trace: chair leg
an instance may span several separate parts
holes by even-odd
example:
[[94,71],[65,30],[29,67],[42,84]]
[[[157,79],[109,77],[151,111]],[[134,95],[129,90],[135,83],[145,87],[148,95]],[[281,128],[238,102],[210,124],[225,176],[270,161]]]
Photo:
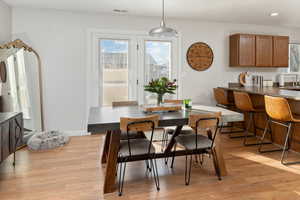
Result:
[[[256,129],[254,118],[254,113],[250,112],[249,115],[250,113],[250,120],[248,124],[247,129],[246,128],[243,144],[244,142],[244,146],[251,146],[260,145],[260,142],[251,143],[247,143],[247,139],[249,136],[249,130],[251,126],[251,124],[253,124],[254,130],[254,136],[256,136],[256,132],[257,128]],[[268,142],[266,143],[261,143],[264,144],[272,144],[272,142]]]
[[149,171],[150,173],[152,169],[151,168],[149,164],[149,161],[147,160],[145,160],[145,162],[147,170],[146,171],[150,170]]
[[189,185],[190,183],[191,168],[192,164],[192,157],[194,156],[190,155],[190,159],[189,166],[188,165],[188,156],[186,153],[186,157],[185,170],[185,185]]
[[284,165],[299,164],[300,164],[300,161],[288,162],[283,161],[286,159],[284,158],[287,158],[288,151],[287,147],[288,145],[288,141],[290,137],[292,130],[291,132],[292,127],[292,123],[290,123],[289,122],[288,129],[286,137],[284,146],[281,158],[281,163]]
[[171,168],[173,168],[174,164],[175,156],[177,145],[177,143],[175,143],[173,155],[172,157]]
[[258,153],[261,153],[274,152],[283,150],[281,148],[277,149],[267,150],[262,150],[262,145],[265,143],[263,143],[267,132],[269,132],[271,139],[272,143],[273,142],[273,138],[270,123],[271,125],[271,121],[268,117],[265,127],[264,132],[261,138],[260,138],[258,151],[260,152]]
[[202,166],[204,161],[204,154],[195,154],[195,158],[196,164]]
[[15,168],[16,162],[16,152],[14,152],[13,157],[13,165]]
[[253,123],[252,119],[254,119],[252,117],[253,113],[250,113],[250,119],[248,123],[247,127],[245,131],[244,142],[243,140],[244,146],[251,146],[256,144],[247,144],[247,139],[249,134],[249,130],[251,126],[252,122]]
[[[228,126],[224,126],[222,123],[220,127],[219,126],[220,130],[220,133],[223,134],[228,134],[229,136],[229,138],[233,139],[238,138],[242,138],[245,136],[232,136],[233,133],[243,133],[244,131],[244,129],[238,130],[233,131],[232,128],[233,130],[233,124],[232,122],[228,122],[232,125]],[[230,131],[222,132],[222,129],[225,127],[229,127],[230,129]]]
[[211,152],[213,158],[213,162],[215,170],[215,172],[218,178],[218,180],[221,180],[221,175],[220,168],[219,168],[217,155],[214,149],[212,149]]
[[[119,196],[122,196],[124,183],[125,174],[126,166],[126,162],[122,163],[123,162],[119,163],[120,167],[119,165],[119,172],[120,170],[119,175]],[[124,164],[124,168],[123,166]]]
[[166,133],[165,129],[164,129],[162,137],[161,150],[161,152],[163,152],[165,147],[166,139]]
[[155,157],[154,159],[150,159],[150,162],[153,169],[152,172],[153,172],[153,176],[156,186],[156,187],[158,191],[160,190],[160,186],[158,172],[157,165]]

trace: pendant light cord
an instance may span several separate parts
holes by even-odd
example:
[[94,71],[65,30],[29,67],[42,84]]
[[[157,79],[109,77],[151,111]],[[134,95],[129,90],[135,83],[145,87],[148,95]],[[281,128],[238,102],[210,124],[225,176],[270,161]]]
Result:
[[161,26],[164,27],[165,25],[165,11],[164,0],[162,0],[162,17]]

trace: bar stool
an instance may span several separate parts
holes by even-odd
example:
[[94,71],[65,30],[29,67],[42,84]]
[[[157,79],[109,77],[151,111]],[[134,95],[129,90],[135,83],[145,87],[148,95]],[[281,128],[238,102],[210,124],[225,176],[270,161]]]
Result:
[[270,150],[271,152],[273,151],[277,151],[282,150],[281,161],[282,164],[285,165],[296,164],[300,163],[300,161],[294,162],[286,162],[284,161],[288,151],[290,148],[290,141],[289,143],[290,136],[292,140],[292,137],[293,133],[291,132],[292,128],[295,123],[300,123],[300,118],[295,118],[295,117],[292,113],[291,109],[288,102],[285,98],[279,97],[277,97],[265,96],[265,104],[267,115],[269,116],[268,121],[267,120],[268,125],[266,125],[264,133],[260,141],[259,151],[262,152],[269,152],[267,151],[262,151],[261,148],[266,134],[271,123],[275,123],[282,126],[287,127],[287,132],[285,140],[284,146],[282,149],[278,149]]
[[[215,99],[217,103],[216,106],[224,108],[229,110],[233,110],[236,111],[236,109],[234,103],[229,102],[226,90],[221,88],[213,88],[214,96]],[[234,130],[233,132],[232,128],[235,128],[233,123],[229,123],[228,125],[221,124],[220,131],[221,134],[227,134],[236,133],[240,133],[245,131],[245,127],[241,128],[239,127],[235,127],[239,129],[240,130]],[[231,128],[231,130],[229,131],[222,131],[223,128]],[[242,136],[230,136],[230,138],[240,138],[244,136]],[[244,121],[240,121],[243,122],[244,125]]]
[[[238,92],[234,91],[233,93],[234,95],[234,99],[236,107],[243,112],[249,114],[250,120],[246,129],[243,142],[244,146],[248,146],[259,145],[259,143],[253,143],[251,144],[247,143],[247,138],[250,137],[256,137],[257,135],[257,129],[262,130],[266,130],[256,126],[254,115],[254,114],[259,113],[265,114],[265,110],[262,108],[254,108],[253,104],[250,97],[248,93],[244,92]],[[251,124],[253,124],[254,130],[254,135],[249,135],[249,131]],[[266,144],[273,144],[271,143],[263,143]],[[273,138],[271,138],[271,139],[273,143]],[[271,132],[271,128],[269,131]]]
[[234,107],[234,103],[229,102],[228,98],[227,93],[224,89],[220,88],[213,88],[214,96],[215,99],[217,103],[216,106],[225,108],[226,109],[233,109]]

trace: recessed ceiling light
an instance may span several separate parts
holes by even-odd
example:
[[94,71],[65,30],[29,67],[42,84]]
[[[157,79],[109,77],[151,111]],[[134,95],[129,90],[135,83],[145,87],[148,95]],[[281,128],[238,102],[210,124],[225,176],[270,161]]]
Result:
[[128,11],[129,10],[121,9],[114,9],[113,12],[118,13],[127,13]]
[[269,15],[272,17],[274,17],[279,15],[279,13],[278,12],[274,12]]

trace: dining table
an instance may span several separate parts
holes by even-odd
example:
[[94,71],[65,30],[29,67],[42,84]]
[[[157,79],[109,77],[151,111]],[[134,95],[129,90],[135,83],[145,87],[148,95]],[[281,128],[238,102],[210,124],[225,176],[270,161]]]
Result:
[[[153,113],[144,112],[141,106],[130,106],[116,107],[104,106],[102,107],[94,107],[90,108],[87,129],[92,134],[105,133],[105,138],[101,158],[101,163],[106,165],[106,170],[103,190],[104,194],[116,191],[116,180],[118,153],[120,142],[121,131],[120,130],[120,117],[144,117],[149,115],[153,115]],[[238,113],[221,108],[211,106],[193,105],[193,109],[183,109],[178,111],[168,112],[162,112],[154,113],[160,115],[158,127],[176,127],[174,132],[171,137],[167,146],[163,152],[157,152],[156,158],[161,158],[174,156],[181,156],[185,155],[185,151],[181,150],[172,151],[173,147],[176,144],[175,137],[179,135],[184,125],[188,125],[188,119],[191,114],[197,114],[206,113],[221,112],[221,116],[223,122],[242,121],[243,119],[243,114]],[[217,134],[214,147],[218,160],[218,165],[220,170],[221,176],[227,176],[227,171],[222,149],[222,139],[219,134]]]

